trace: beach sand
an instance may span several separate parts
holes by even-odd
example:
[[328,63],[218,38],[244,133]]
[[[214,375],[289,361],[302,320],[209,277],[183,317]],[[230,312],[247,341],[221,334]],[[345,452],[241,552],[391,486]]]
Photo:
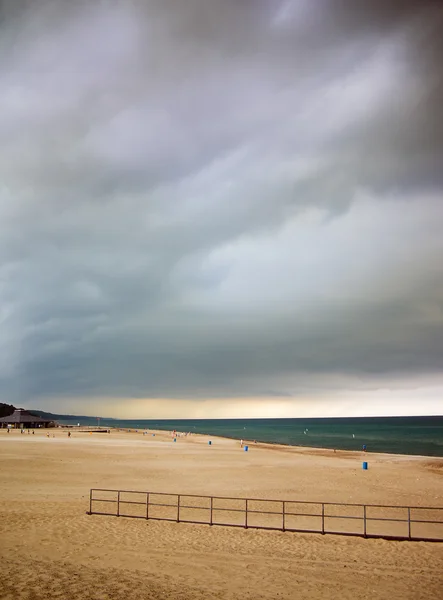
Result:
[[[443,459],[355,453],[251,444],[248,453],[241,450],[238,441],[196,435],[178,438],[176,444],[166,432],[143,436],[141,432],[82,433],[75,431],[69,439],[65,430],[58,429],[29,435],[0,430],[0,552],[2,564],[0,598],[37,600],[45,598],[76,599],[208,599],[217,598],[255,600],[264,598],[295,599],[443,599],[443,543],[396,541],[315,534],[256,530],[88,515],[90,487],[224,496],[418,506],[443,506]],[[368,460],[369,471],[362,471],[362,460]]]

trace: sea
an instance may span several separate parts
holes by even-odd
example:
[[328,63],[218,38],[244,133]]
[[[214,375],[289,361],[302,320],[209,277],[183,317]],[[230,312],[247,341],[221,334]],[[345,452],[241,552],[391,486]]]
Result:
[[374,452],[400,454],[443,457],[443,416],[427,417],[384,417],[261,419],[213,419],[123,420],[88,417],[71,417],[67,420],[58,419],[59,424],[108,427],[144,431],[152,429],[195,433],[268,443],[356,451],[361,451],[365,445],[367,452]]

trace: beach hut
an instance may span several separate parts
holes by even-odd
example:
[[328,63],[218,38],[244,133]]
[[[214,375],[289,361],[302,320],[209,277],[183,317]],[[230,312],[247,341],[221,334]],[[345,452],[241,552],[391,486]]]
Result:
[[4,428],[9,426],[15,428],[46,428],[56,425],[53,421],[42,418],[34,415],[22,408],[17,408],[12,415],[0,418],[0,427]]

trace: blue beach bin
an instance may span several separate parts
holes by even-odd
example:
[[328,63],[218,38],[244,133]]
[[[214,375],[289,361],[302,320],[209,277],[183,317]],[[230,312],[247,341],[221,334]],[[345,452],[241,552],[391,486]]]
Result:
[[208,445],[212,445],[212,441],[210,439],[208,442]]
[[176,438],[174,438],[173,441],[176,442]]
[[368,464],[367,462],[363,462],[362,465],[363,470],[368,470]]
[[246,444],[244,447],[244,451],[247,452],[248,452],[248,447]]

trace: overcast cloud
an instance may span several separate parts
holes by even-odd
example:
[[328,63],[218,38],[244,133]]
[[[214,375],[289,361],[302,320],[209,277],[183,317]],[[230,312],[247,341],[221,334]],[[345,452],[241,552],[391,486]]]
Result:
[[0,1],[0,401],[57,411],[124,416],[286,416],[330,414],[443,414],[443,42],[443,7],[441,2],[337,0],[171,0],[71,2]]

